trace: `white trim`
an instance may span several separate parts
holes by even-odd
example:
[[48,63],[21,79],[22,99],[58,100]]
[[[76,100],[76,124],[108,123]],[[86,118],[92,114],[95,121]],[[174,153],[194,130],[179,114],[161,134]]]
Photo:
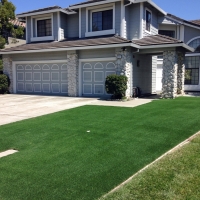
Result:
[[60,16],[60,12],[57,12],[57,16],[58,30],[58,41],[62,40],[61,39],[61,25]]
[[121,44],[117,44],[101,45],[92,46],[78,47],[62,48],[48,49],[32,50],[17,51],[1,52],[0,53],[0,54],[4,55],[2,54],[13,54],[30,53],[47,52],[52,52],[72,50],[77,50],[94,49],[111,48],[122,47],[126,47],[130,46],[136,48],[140,48],[140,46],[135,44],[129,43],[125,43]]
[[[55,72],[51,72],[51,81],[60,82],[61,78],[60,80],[60,72],[58,71],[59,72],[53,71]],[[58,79],[57,80],[53,79],[53,73],[55,76],[55,73],[58,77]]]
[[[25,83],[25,92],[33,92],[33,87],[32,83]],[[29,90],[31,91],[27,90],[27,85],[31,85],[31,90]]]
[[82,19],[81,14],[82,16],[81,8],[79,8],[79,38],[81,38],[81,29],[82,31],[81,27]]
[[[145,8],[145,32],[149,34],[151,34],[152,24],[152,17],[153,19],[152,11],[146,7]],[[147,10],[151,15],[150,27],[150,31],[146,30],[147,21],[146,20],[147,16],[146,18]]]
[[[61,93],[60,90],[60,84],[58,83],[51,83],[51,92],[54,94]],[[57,92],[53,92],[53,85],[58,85],[58,87],[59,91]]]
[[[42,82],[46,83],[44,82],[46,81],[51,81],[50,72],[42,72]],[[48,80],[44,80],[44,78],[43,74],[49,74],[49,79]]]
[[[92,84],[83,84],[83,88],[82,91],[83,89],[83,94],[87,95],[88,94],[92,94]],[[91,86],[91,93],[85,93],[84,90],[84,86],[86,85]]]
[[55,9],[53,10],[44,11],[38,12],[30,13],[22,14],[24,13],[20,14],[15,15],[18,17],[16,18],[21,18],[30,16],[34,16],[39,15],[52,13],[57,12],[62,12],[69,15],[73,14],[77,14],[76,13],[75,11],[69,12],[63,9]]
[[142,1],[140,4],[140,39],[144,38],[143,37],[143,15],[144,9]]
[[[17,91],[22,92],[24,92],[25,87],[23,82],[17,82]],[[18,87],[19,89],[19,84],[23,84],[23,90],[19,90]]]
[[[99,69],[104,69],[104,67],[102,63],[98,62],[94,65],[94,69],[98,70]],[[97,66],[99,64],[103,67],[99,68],[96,68],[96,64]]]
[[124,38],[125,36],[125,13],[124,0],[121,0],[121,29],[120,36]]
[[[115,63],[111,62],[108,62],[106,65],[106,69],[116,69],[116,67]],[[114,66],[114,68],[108,68],[109,63],[110,64],[113,64]]]
[[200,53],[194,53],[190,54],[186,54],[185,56],[187,57],[200,56]]
[[[107,4],[100,7],[99,6],[88,8],[87,6],[86,11],[86,28],[85,37],[87,37],[103,35],[115,34],[115,4],[113,3],[109,3],[111,4]],[[113,12],[113,28],[109,30],[95,31],[93,33],[92,28],[92,13],[94,12],[107,10],[111,10],[112,8]],[[90,12],[90,16],[88,16],[89,10]],[[89,20],[90,18],[90,24],[88,24]]]
[[186,43],[187,45],[194,40],[199,39],[200,37],[200,36],[196,36],[198,37],[195,37],[190,40]]
[[185,29],[184,31],[184,25],[180,25],[180,40],[183,41],[184,41],[184,33]]
[[[41,87],[41,83],[33,83],[34,92],[42,92]],[[39,85],[40,87],[40,91],[38,91],[35,89],[35,85]]]
[[[42,83],[42,91],[44,93],[50,93],[51,91],[50,87],[50,83]],[[49,86],[49,90],[48,91],[44,91],[44,86],[43,88],[44,85],[48,85]]]
[[[83,71],[83,77],[83,82],[92,82],[92,71]],[[84,80],[85,76],[84,74],[87,73],[89,74],[90,72],[90,80],[85,80],[85,78]]]
[[[32,74],[33,76],[32,72],[25,72],[25,80],[24,81],[33,81],[33,77]],[[26,74],[31,74],[31,79],[29,80],[27,78]]]
[[86,6],[86,8],[94,6],[102,5],[106,5],[107,3],[111,3],[120,1],[122,0],[106,0],[108,1],[103,1],[92,3],[93,2],[89,3],[80,5],[71,6],[68,8],[72,9],[85,8]]
[[[61,93],[63,94],[67,94],[68,93],[68,84],[66,83],[61,83]],[[64,86],[67,90],[67,92],[63,92],[63,84]],[[65,87],[66,85],[67,87]]]
[[[41,81],[41,76],[42,76],[41,72],[33,72],[33,77],[32,77],[34,82],[37,81]],[[35,80],[34,77],[35,79],[35,74],[40,74],[40,80]]]
[[97,31],[93,32],[87,32],[85,33],[85,37],[89,37],[94,36],[104,35],[115,34],[115,29],[112,29],[110,30]]
[[[25,77],[24,72],[17,72],[17,81],[20,81],[18,82],[23,81],[24,81],[24,77]],[[23,74],[23,79],[21,80],[20,80],[18,75],[20,74]]]
[[[83,65],[83,69],[87,70],[88,69],[92,69],[92,65],[90,63],[86,63]],[[85,68],[84,69],[85,65],[90,65],[90,68]]]

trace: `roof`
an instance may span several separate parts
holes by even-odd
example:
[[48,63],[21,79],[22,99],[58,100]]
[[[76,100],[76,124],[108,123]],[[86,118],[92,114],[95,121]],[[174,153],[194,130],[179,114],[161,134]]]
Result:
[[26,23],[19,21],[17,17],[15,20],[10,20],[11,23],[15,26],[17,26],[26,27]]
[[196,20],[191,20],[189,21],[195,24],[200,25],[200,19]]
[[135,44],[142,46],[156,45],[165,44],[171,44],[184,43],[181,41],[167,36],[161,35],[157,34],[159,35],[156,35],[148,36],[138,40],[133,40],[132,42]]
[[94,38],[84,39],[77,39],[65,40],[58,42],[51,42],[39,43],[35,43],[27,44],[16,47],[5,49],[1,50],[0,52],[4,52],[21,51],[37,50],[46,49],[68,48],[73,47],[81,47],[92,46],[103,45],[116,44],[131,43],[131,41],[115,35],[116,36],[107,36]]
[[55,6],[48,7],[35,10],[30,11],[17,14],[17,17],[24,17],[33,15],[38,14],[42,14],[47,13],[60,11],[65,13],[68,14],[72,14],[76,13],[76,12],[68,8],[62,8],[59,6],[55,5]]
[[[169,13],[167,13],[167,16],[182,23],[184,23],[192,25],[198,27],[200,27],[200,20],[193,20],[191,21],[185,20],[174,15]],[[199,21],[199,25],[197,22],[195,24],[195,21]]]
[[89,0],[87,1],[81,2],[76,4],[70,5],[69,6],[69,7],[73,6],[77,6],[80,5],[93,3],[98,2],[105,1],[107,0]]

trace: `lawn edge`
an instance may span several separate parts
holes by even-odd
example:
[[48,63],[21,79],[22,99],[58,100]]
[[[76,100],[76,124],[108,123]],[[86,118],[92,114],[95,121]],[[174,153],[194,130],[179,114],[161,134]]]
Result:
[[198,131],[198,132],[188,138],[182,142],[177,145],[176,146],[165,153],[149,164],[147,165],[143,168],[134,174],[126,180],[104,195],[103,198],[104,198],[121,188],[123,186],[130,182],[133,178],[144,171],[157,162],[166,156],[170,154],[179,149],[185,145],[189,143],[198,135],[200,135],[200,131]]

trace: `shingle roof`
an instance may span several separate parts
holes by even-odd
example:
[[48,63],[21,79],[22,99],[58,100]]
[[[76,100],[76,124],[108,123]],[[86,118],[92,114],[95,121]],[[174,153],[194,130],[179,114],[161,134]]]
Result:
[[50,6],[52,7],[48,7],[39,9],[26,12],[24,12],[16,15],[21,15],[33,13],[39,12],[52,10],[57,9],[61,9],[61,7],[57,6]]
[[69,7],[74,6],[82,5],[87,4],[98,2],[105,1],[107,0],[89,0],[87,1],[82,2],[75,4],[69,5]]
[[15,20],[11,20],[10,22],[15,26],[17,26],[26,27],[26,23],[19,21],[17,17]]
[[172,14],[169,13],[166,15],[172,18],[181,22],[190,24],[195,26],[200,27],[200,24],[193,22],[196,21],[200,21],[198,20],[193,20],[191,21],[185,20],[176,16]]
[[200,25],[200,19],[198,20],[191,20],[189,21],[195,24]]
[[64,48],[77,47],[93,46],[100,45],[119,44],[127,43],[131,43],[131,41],[115,35],[116,36],[102,37],[86,39],[66,40],[58,42],[53,42],[39,43],[35,43],[27,44],[16,47],[5,49],[0,51],[1,52],[21,51],[35,50],[48,49]]
[[157,45],[166,44],[171,44],[184,43],[181,41],[167,36],[161,35],[151,35],[153,36],[148,36],[138,40],[132,40],[133,43],[141,46]]

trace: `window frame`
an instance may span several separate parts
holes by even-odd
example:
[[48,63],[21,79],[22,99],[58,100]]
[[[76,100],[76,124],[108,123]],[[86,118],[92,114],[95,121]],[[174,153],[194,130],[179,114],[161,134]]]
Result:
[[[152,16],[152,11],[147,8],[145,8],[145,32],[146,32],[150,34],[151,34],[152,20],[153,14]],[[146,29],[147,27],[147,20],[146,22],[147,17],[147,13],[148,11],[151,15],[150,27],[150,31]]]
[[[102,35],[115,34],[115,4],[113,3],[109,4],[107,4],[100,7],[98,6],[93,7],[89,8],[86,8],[86,28],[85,37],[97,36]],[[112,29],[97,31],[92,31],[92,13],[97,12],[105,11],[108,10],[113,10],[113,16]]]
[[[175,30],[167,30],[159,29],[158,32],[160,35],[159,31],[173,32],[174,33],[174,37],[171,38],[176,38],[176,34]],[[165,35],[163,36],[167,36],[169,37],[171,36]],[[163,35],[162,33],[161,35]]]
[[[31,42],[40,41],[54,40],[53,27],[53,13],[49,14],[51,15],[36,16],[32,16],[31,19],[31,30],[32,28],[31,35]],[[51,19],[51,34],[52,32],[51,36],[46,36],[38,37],[37,32],[38,34],[37,27],[37,22],[41,20],[48,20],[46,19]],[[35,29],[34,31],[33,26],[33,24]],[[35,23],[32,21],[35,20]]]

